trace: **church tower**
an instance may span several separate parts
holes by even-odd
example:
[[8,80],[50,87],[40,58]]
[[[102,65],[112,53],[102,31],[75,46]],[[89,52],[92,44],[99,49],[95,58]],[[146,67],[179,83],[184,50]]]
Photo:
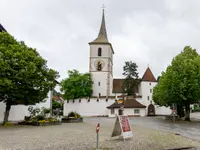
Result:
[[92,76],[93,82],[93,96],[101,97],[102,96],[107,96],[105,97],[111,96],[112,92],[113,74],[113,57],[114,51],[111,44],[108,40],[106,29],[104,11],[104,9],[103,8],[102,20],[98,36],[95,40],[89,43],[90,47],[90,66],[89,70]]

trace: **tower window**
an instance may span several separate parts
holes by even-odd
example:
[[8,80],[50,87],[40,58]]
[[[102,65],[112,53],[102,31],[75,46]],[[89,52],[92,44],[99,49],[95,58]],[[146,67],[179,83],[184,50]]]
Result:
[[99,87],[100,86],[100,82],[98,82]]
[[149,96],[147,96],[148,101],[149,100]]
[[150,89],[150,93],[152,93],[152,89]]
[[98,48],[98,56],[102,56],[102,49],[100,48]]
[[151,85],[151,83],[148,84]]
[[101,93],[99,93],[99,97],[101,97]]
[[97,66],[97,70],[100,71],[102,70],[102,66],[101,62],[98,62]]

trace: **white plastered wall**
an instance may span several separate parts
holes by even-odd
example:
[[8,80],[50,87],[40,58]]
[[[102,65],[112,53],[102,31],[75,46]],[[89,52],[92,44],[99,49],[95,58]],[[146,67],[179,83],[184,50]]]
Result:
[[[148,107],[151,103],[155,105],[155,111],[156,115],[166,115],[171,114],[171,109],[168,107],[160,107],[156,105],[155,104],[152,98],[153,90],[154,87],[156,86],[157,82],[152,82],[142,81],[139,86],[139,91],[142,96],[143,97],[139,100],[138,98],[138,102],[139,102],[144,105],[147,106],[146,109],[146,116],[148,112]],[[149,96],[149,101],[148,99]]]
[[80,103],[79,100],[80,99],[75,99],[73,104],[73,100],[69,100],[68,104],[66,99],[64,103],[64,116],[67,116],[69,112],[74,111],[78,113],[82,116],[107,116],[109,112],[109,109],[106,108],[115,102],[115,99],[108,99],[108,101],[107,102],[105,98],[101,99],[100,98],[98,102],[97,99],[98,98],[90,98],[90,102],[88,102],[88,99],[82,98]]
[[[146,114],[146,109],[144,108],[124,108],[124,115],[133,116],[138,116],[136,115],[145,116]],[[111,114],[111,109],[109,109],[108,116],[110,117],[114,117],[118,114],[119,108],[114,108],[114,114]],[[134,110],[136,109],[139,109],[139,114],[135,114]]]
[[[14,105],[13,107],[12,105],[9,116],[9,121],[19,121],[24,119],[24,115],[25,116],[29,115],[28,108],[30,105],[29,106],[21,105]],[[50,91],[48,94],[48,98],[46,98],[46,101],[42,103],[39,103],[35,105],[31,105],[34,107],[43,108],[41,107],[50,108]],[[6,105],[2,102],[0,102],[0,122],[2,122],[4,117],[5,107]]]
[[[92,79],[94,83],[93,84],[93,96],[99,96],[99,92],[101,96],[107,96],[108,84],[107,85],[108,76],[109,74],[110,81],[109,79],[110,85],[109,89],[110,91],[108,96],[112,95],[112,84],[113,78],[111,73],[109,72],[112,72],[113,64],[113,55],[112,50],[110,46],[111,45],[106,45],[101,44],[97,45],[90,45],[90,72],[92,75]],[[102,64],[102,69],[101,71],[97,71],[96,66],[98,61],[100,61],[100,59],[103,63]],[[102,50],[102,55],[100,56],[98,56],[98,49],[101,48]],[[99,83],[100,81],[100,85],[99,87]]]

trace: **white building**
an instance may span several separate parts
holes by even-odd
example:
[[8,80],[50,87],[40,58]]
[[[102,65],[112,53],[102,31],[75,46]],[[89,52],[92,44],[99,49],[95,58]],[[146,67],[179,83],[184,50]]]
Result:
[[[64,116],[68,115],[69,112],[74,111],[78,112],[83,116],[115,116],[118,112],[118,110],[121,104],[116,104],[116,99],[120,98],[123,94],[122,85],[125,79],[113,79],[113,67],[114,63],[113,60],[114,50],[111,43],[108,40],[105,22],[104,10],[103,12],[102,19],[100,30],[97,38],[93,41],[89,43],[90,47],[89,70],[92,75],[93,82],[93,96],[89,98],[83,98],[72,100],[65,101],[64,108]],[[137,93],[136,98],[127,98],[124,103],[124,114],[133,116],[137,115],[142,116],[154,114],[162,115],[171,113],[171,110],[168,108],[155,106],[152,97],[153,88],[157,83],[157,81],[151,72],[150,68],[147,68],[142,78],[138,80],[141,81],[140,82],[137,88]]]
[[[98,37],[93,41],[89,43],[90,47],[90,52],[89,63],[90,61],[89,67],[90,66],[89,70],[92,75],[93,83],[94,81],[93,88],[93,96],[89,98],[83,98],[65,101],[64,108],[64,116],[67,116],[69,112],[74,111],[78,112],[83,116],[108,116],[112,117],[119,113],[118,111],[122,104],[115,103],[117,99],[122,98],[123,93],[122,86],[125,79],[113,79],[113,67],[114,63],[113,60],[114,50],[111,43],[108,40],[105,22],[104,10],[103,12],[101,26],[99,32]],[[125,98],[124,105],[124,115],[134,116],[157,115],[161,115],[170,114],[172,111],[168,108],[155,106],[152,97],[153,87],[158,83],[154,76],[149,67],[148,67],[145,72],[142,78],[139,79],[140,83],[136,89],[137,93],[135,98]]]

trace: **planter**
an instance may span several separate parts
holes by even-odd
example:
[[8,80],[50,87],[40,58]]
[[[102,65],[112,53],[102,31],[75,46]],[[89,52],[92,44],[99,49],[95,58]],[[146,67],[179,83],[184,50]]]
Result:
[[69,118],[65,117],[67,118],[62,118],[62,123],[79,123],[83,122],[83,118]]
[[60,125],[61,123],[61,121],[51,122],[46,121],[48,122],[34,122],[28,121],[24,121],[22,122],[17,123],[20,125],[29,125],[38,126],[42,126],[55,125]]

